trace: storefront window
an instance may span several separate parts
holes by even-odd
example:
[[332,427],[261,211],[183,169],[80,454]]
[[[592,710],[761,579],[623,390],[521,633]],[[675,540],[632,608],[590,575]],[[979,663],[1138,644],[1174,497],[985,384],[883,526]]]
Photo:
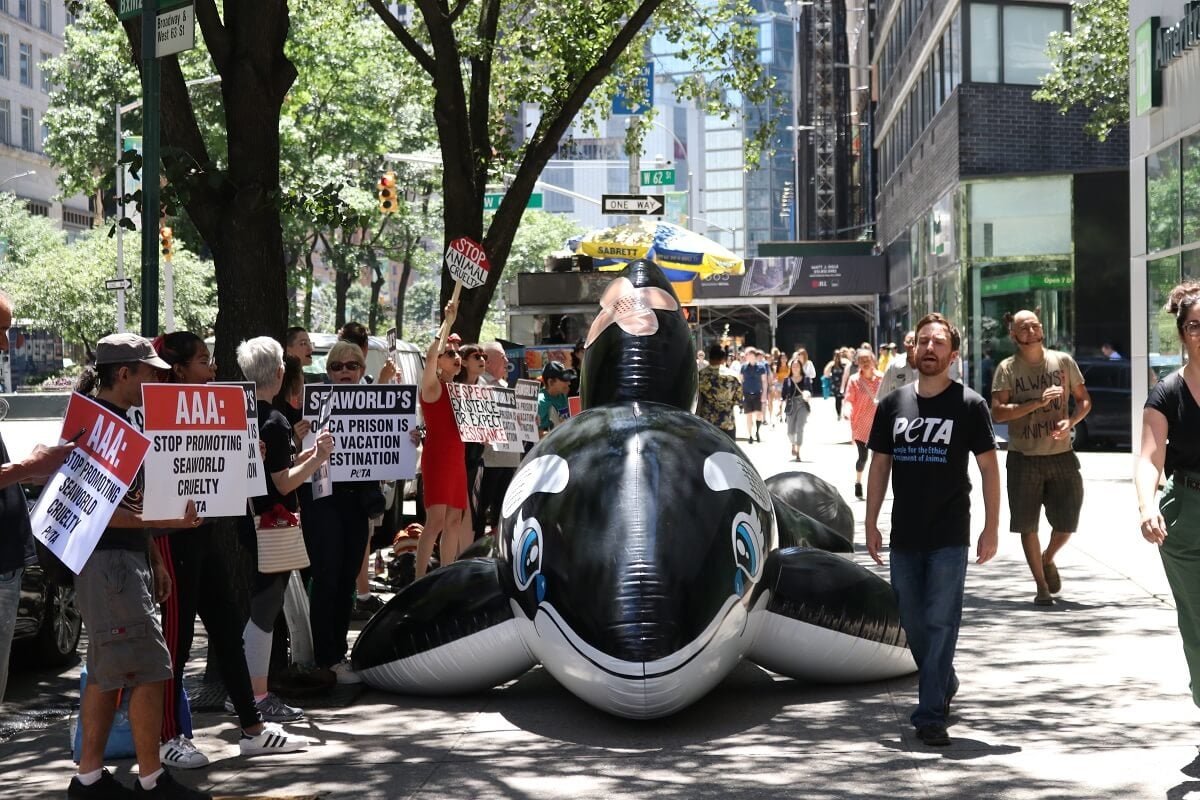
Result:
[[1071,296],[1073,284],[1071,262],[1066,259],[1050,259],[1043,261],[1027,261],[985,264],[979,268],[978,291],[979,295],[981,347],[987,346],[996,362],[1016,352],[1004,321],[1005,315],[1027,309],[1040,309],[1046,345],[1058,349],[1072,351],[1071,333],[1073,329]]
[[1184,279],[1200,281],[1200,249],[1185,250],[1181,255],[1182,261],[1182,275]]
[[1180,282],[1180,256],[1170,256],[1147,262],[1148,337],[1147,348],[1150,370],[1161,377],[1182,363],[1180,344],[1173,317],[1163,310],[1171,289]]
[[960,273],[956,267],[942,271],[933,277],[934,308],[945,316],[961,329],[963,324],[961,286]]
[[968,258],[984,258],[1052,255],[1070,253],[1072,249],[1071,210],[1071,180],[1068,176],[1034,179],[979,182],[968,184]]
[[1200,241],[1200,134],[1194,134],[1182,140],[1182,214],[1183,218],[1182,243],[1186,244]]
[[1147,252],[1153,252],[1180,246],[1180,195],[1179,144],[1175,143],[1146,157]]

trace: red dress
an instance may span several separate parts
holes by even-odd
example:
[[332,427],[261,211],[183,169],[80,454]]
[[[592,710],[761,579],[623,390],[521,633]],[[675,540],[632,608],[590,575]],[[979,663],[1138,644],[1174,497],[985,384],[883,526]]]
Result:
[[464,444],[459,435],[448,393],[443,384],[438,400],[428,404],[421,396],[420,403],[426,430],[426,437],[422,448],[421,465],[423,480],[424,504],[426,508],[436,505],[446,505],[452,508],[466,510],[468,502]]

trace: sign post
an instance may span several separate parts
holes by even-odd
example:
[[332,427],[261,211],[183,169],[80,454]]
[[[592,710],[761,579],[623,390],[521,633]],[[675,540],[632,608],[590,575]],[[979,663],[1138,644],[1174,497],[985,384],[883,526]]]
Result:
[[[445,253],[445,264],[451,275],[456,281],[451,300],[457,302],[463,287],[476,288],[486,282],[491,267],[483,246],[468,237],[460,237],[451,241]],[[448,322],[443,322],[437,338],[440,343],[449,332]]]

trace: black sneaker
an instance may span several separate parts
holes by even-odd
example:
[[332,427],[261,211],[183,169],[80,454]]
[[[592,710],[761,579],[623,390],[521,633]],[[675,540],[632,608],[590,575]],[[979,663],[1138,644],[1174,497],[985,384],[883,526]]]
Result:
[[951,740],[944,725],[936,724],[930,724],[918,728],[916,732],[918,738],[927,745],[932,746],[946,746],[951,744]]
[[104,768],[99,781],[90,785],[85,786],[79,781],[78,776],[73,777],[68,787],[67,796],[68,800],[83,799],[108,800],[127,800],[136,796],[133,790],[123,785]]
[[170,773],[164,769],[163,773],[159,775],[154,789],[144,789],[139,781],[135,781],[133,792],[135,796],[142,798],[160,798],[164,800],[212,800],[212,795],[186,786],[177,782]]
[[864,499],[863,488],[861,483],[856,483],[854,490],[855,494],[855,498],[860,500]]

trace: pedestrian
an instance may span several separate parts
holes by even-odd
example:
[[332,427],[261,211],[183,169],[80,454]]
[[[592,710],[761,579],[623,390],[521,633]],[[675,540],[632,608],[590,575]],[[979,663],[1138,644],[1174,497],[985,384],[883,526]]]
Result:
[[[2,436],[0,436],[0,704],[5,698],[10,652],[18,612],[26,547],[32,536],[25,496],[20,484],[40,485],[55,473],[75,446],[71,444],[48,446],[38,444],[29,456],[19,463],[11,460]],[[13,319],[13,302],[4,292],[0,291],[0,352],[9,352],[8,332]]]
[[768,377],[769,393],[766,397],[767,405],[765,412],[766,419],[771,427],[783,417],[781,392],[783,380],[789,375],[789,359],[776,347],[772,347],[768,361]]
[[[173,591],[160,608],[164,637],[172,658],[173,678],[164,683],[160,757],[167,766],[189,769],[204,767],[210,762],[185,733],[182,698],[184,670],[191,652],[197,613],[205,626],[207,641],[240,724],[239,750],[245,755],[294,752],[306,748],[309,740],[289,733],[276,723],[265,724],[255,703],[243,647],[241,613],[234,601],[232,577],[235,567],[230,555],[218,542],[211,522],[203,519],[194,531],[156,536],[154,542],[171,579]],[[208,347],[198,335],[188,332],[173,332],[155,339],[155,351],[171,368],[167,380],[172,383],[207,384],[216,376]]]
[[577,378],[575,371],[564,367],[562,363],[557,361],[550,361],[544,367],[541,375],[543,386],[538,399],[537,411],[540,436],[544,438],[551,430],[566,421],[570,416],[568,397],[569,387]]
[[1104,342],[1101,347],[1101,351],[1104,357],[1109,360],[1119,361],[1123,359],[1123,357],[1115,348],[1111,342]]
[[[183,519],[143,522],[144,467],[139,469],[92,552],[74,581],[76,603],[88,634],[87,668],[88,678],[81,700],[82,743],[77,775],[72,778],[67,793],[68,800],[132,795],[104,767],[104,754],[121,691],[130,690],[129,718],[138,766],[137,791],[149,798],[179,798],[194,800],[211,796],[179,784],[163,767],[158,746],[162,720],[163,682],[172,678],[171,655],[165,642],[156,607],[172,593],[171,579],[157,548],[151,544],[149,528],[195,530],[201,522],[193,502],[188,501]],[[86,367],[75,388],[117,416],[124,417],[129,409],[142,403],[142,384],[159,382],[158,370],[170,369],[156,354],[151,341],[131,333],[118,333],[101,338],[95,347],[95,365]]]
[[804,364],[799,357],[790,361],[790,373],[783,381],[781,393],[791,451],[792,461],[800,462],[800,449],[803,443],[803,434],[810,410],[811,380],[804,373]]
[[967,453],[974,453],[982,482],[986,518],[977,545],[977,564],[987,563],[998,548],[999,474],[995,441],[986,400],[949,377],[949,364],[958,357],[960,334],[944,316],[934,313],[922,318],[916,327],[919,380],[887,396],[879,403],[870,434],[871,461],[865,526],[867,551],[881,565],[882,534],[877,524],[890,475],[893,495],[890,537],[890,577],[899,608],[900,620],[920,673],[917,708],[910,717],[917,735],[926,745],[943,746],[950,744],[947,726],[950,704],[960,687],[953,663],[961,618],[970,533],[970,490]]
[[839,348],[834,351],[832,359],[824,366],[823,376],[828,379],[831,394],[834,400],[834,407],[836,419],[841,420],[843,416],[843,409],[844,395],[842,391],[842,387],[845,368],[845,363],[843,359],[842,350]]
[[[485,535],[488,525],[495,532],[499,532],[500,511],[505,493],[523,456],[522,452],[500,451],[488,446],[484,452],[482,473],[479,492],[479,515],[475,521],[474,537],[478,539]],[[485,357],[485,371],[479,378],[479,384],[500,388],[509,388],[507,380],[509,360],[500,342],[491,342],[482,346]]]
[[725,372],[723,368],[726,360],[726,351],[718,344],[713,344],[708,349],[707,356],[708,366],[700,370],[698,377],[698,390],[696,415],[721,429],[732,439],[736,440],[736,421],[734,408],[741,393],[741,386],[737,378]]
[[742,407],[745,417],[749,444],[757,441],[761,443],[761,434],[760,429],[763,423],[763,400],[769,388],[769,372],[768,365],[760,362],[760,352],[752,347],[745,349],[744,362],[740,371],[742,387]]
[[[477,523],[481,518],[479,506],[484,456],[488,446],[481,442],[464,442],[465,463],[468,495],[468,513],[467,522],[473,536]],[[487,357],[480,344],[471,343],[463,345],[458,349],[463,366],[453,382],[468,385],[478,385],[487,368]]]
[[848,386],[845,401],[849,408],[849,414],[852,438],[857,448],[857,458],[855,466],[855,498],[863,499],[862,475],[867,461],[867,445],[876,409],[875,398],[882,380],[875,368],[874,356],[870,349],[859,349],[856,358],[858,370]]
[[[443,347],[439,338],[435,337],[428,351],[419,389],[419,397],[426,433],[421,455],[421,467],[426,518],[423,531],[418,541],[415,575],[418,579],[426,573],[433,549],[440,539],[439,562],[443,566],[452,563],[471,540],[470,520],[467,515],[468,504],[464,446],[459,434],[448,392],[444,385],[454,380],[463,365],[452,333]],[[444,307],[445,326],[452,327],[457,314],[457,301],[452,300]]]
[[[273,407],[272,401],[281,391],[285,370],[283,349],[275,339],[263,336],[241,342],[236,351],[238,365],[246,379],[255,384],[260,440],[263,444],[267,494],[251,499],[254,516],[266,514],[285,519],[299,511],[298,487],[311,478],[332,453],[334,442],[328,430],[316,435],[314,446],[299,453],[292,427],[285,416]],[[292,722],[303,717],[303,710],[289,705],[268,689],[268,675],[275,621],[282,607],[290,572],[265,573],[258,569],[256,520],[247,514],[242,523],[242,541],[247,550],[255,556],[255,568],[250,577],[250,615],[241,634],[256,707],[266,722]]]
[[[1091,412],[1092,403],[1079,368],[1071,355],[1044,347],[1042,326],[1034,311],[1022,310],[1009,318],[1009,331],[1018,351],[998,364],[993,376],[991,404],[994,421],[1008,423],[1007,480],[1011,531],[1020,534],[1025,557],[1036,585],[1035,604],[1042,607],[1054,605],[1053,595],[1061,591],[1061,578],[1054,558],[1077,528],[1083,497],[1083,483],[1078,459],[1073,450],[1069,431]],[[1043,506],[1052,531],[1045,551],[1041,550],[1038,529]],[[1068,398],[1074,398],[1075,414],[1069,414]]]
[[[1178,626],[1189,671],[1193,702],[1200,707],[1200,563],[1195,556],[1200,547],[1200,506],[1195,503],[1200,494],[1200,408],[1196,398],[1200,397],[1200,282],[1188,281],[1175,286],[1164,309],[1173,319],[1186,356],[1185,365],[1151,387],[1144,407],[1140,448],[1133,475],[1143,538],[1157,546],[1177,609]],[[1161,480],[1163,484],[1160,500],[1154,499]]]
[[919,375],[916,362],[915,351],[916,332],[909,330],[905,335],[903,341],[906,356],[902,359],[892,358],[889,366],[883,373],[883,379],[876,397],[877,403],[893,391],[916,381]]

